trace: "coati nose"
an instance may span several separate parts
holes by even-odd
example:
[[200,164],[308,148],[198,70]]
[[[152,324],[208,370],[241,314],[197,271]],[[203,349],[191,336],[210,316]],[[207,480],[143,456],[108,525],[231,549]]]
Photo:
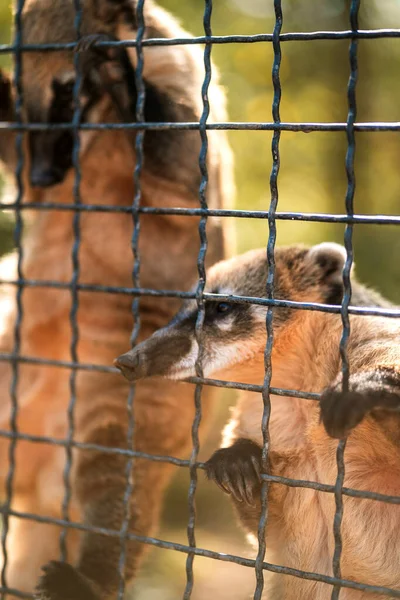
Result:
[[32,167],[30,175],[30,182],[33,187],[49,187],[57,184],[62,182],[64,178],[65,173],[59,169],[49,168],[45,169]]
[[134,351],[130,351],[120,356],[114,360],[114,364],[129,381],[134,381],[144,375],[142,365],[140,365],[140,357],[139,353]]

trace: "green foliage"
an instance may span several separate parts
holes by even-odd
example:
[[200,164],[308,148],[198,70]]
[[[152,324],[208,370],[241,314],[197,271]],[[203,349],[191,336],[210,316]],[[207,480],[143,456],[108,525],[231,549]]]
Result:
[[11,251],[13,246],[12,241],[13,224],[12,221],[8,215],[2,215],[2,218],[0,220],[0,256],[3,254]]
[[[282,42],[281,82],[282,86],[281,119],[285,122],[345,122],[347,117],[347,84],[349,72],[348,41]],[[299,133],[283,132],[281,136],[281,167],[279,177],[279,211],[327,212],[343,213],[347,182],[345,170],[346,133]],[[273,55],[271,43],[214,45],[212,53],[228,93],[230,119],[234,121],[271,121],[272,88],[271,69]],[[396,133],[358,133],[356,137],[356,168],[357,186],[354,209],[359,213],[397,214],[400,208],[398,165],[400,138]],[[400,45],[397,39],[359,41],[359,79],[357,89],[358,121],[399,121],[400,84],[396,70],[400,55]],[[394,257],[399,250],[400,238],[395,227],[357,225],[354,230],[355,257],[359,276],[370,285],[375,286],[396,302],[400,301],[400,270]],[[270,201],[269,176],[271,165],[271,132],[230,132],[230,139],[235,153],[238,190],[237,207],[245,209],[267,209]],[[215,3],[212,18],[214,35],[247,34],[271,32],[274,26],[273,3],[260,0],[221,0]],[[338,30],[349,28],[348,2],[324,0],[317,3],[304,0],[283,1],[284,31]],[[280,222],[278,226],[278,245],[296,242],[315,243],[328,239],[343,242],[343,226],[313,223]],[[362,2],[360,28],[392,27],[395,21],[400,22],[400,8],[397,3]],[[199,35],[203,33],[201,22],[203,5],[197,1],[163,0],[162,4],[180,17],[185,28]],[[242,220],[237,223],[239,251],[265,243],[269,235],[266,221]]]
[[[11,7],[8,1],[3,0],[0,4],[0,43],[9,43],[11,38]],[[9,55],[4,54],[0,54],[0,67],[10,66],[10,59]]]

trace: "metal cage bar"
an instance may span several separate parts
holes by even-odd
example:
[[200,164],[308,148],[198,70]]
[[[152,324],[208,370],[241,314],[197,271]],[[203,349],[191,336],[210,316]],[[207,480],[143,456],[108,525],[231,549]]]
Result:
[[[73,272],[70,284],[71,300],[70,320],[71,338],[70,353],[72,362],[79,362],[77,351],[79,340],[79,330],[77,320],[79,305],[79,295],[77,287],[80,271],[79,253],[81,236],[80,227],[80,211],[74,211],[72,225],[74,240],[72,248],[71,259]],[[76,386],[77,370],[71,370],[69,382],[70,394],[70,399],[67,410],[67,443],[65,447],[66,457],[66,462],[63,476],[65,491],[62,507],[63,520],[69,522],[69,509],[72,496],[72,490],[70,478],[73,458],[72,453],[72,446],[75,430],[75,409],[77,398]],[[82,82],[82,78],[78,52],[74,57],[74,68],[76,75],[73,92],[74,111],[72,120],[74,145],[72,159],[75,176],[73,191],[74,207],[81,206],[80,187],[81,176],[80,161],[80,135],[78,127],[81,119],[80,94]],[[74,26],[78,42],[81,36],[82,10],[80,0],[74,0],[75,18]],[[66,538],[69,529],[64,526],[60,536],[60,552],[62,562],[68,559],[67,553]]]
[[[9,530],[9,519],[13,494],[13,486],[16,463],[15,455],[18,431],[17,417],[18,413],[18,398],[19,362],[16,358],[11,360],[12,376],[10,391],[11,406],[10,417],[10,425],[11,433],[9,447],[9,466],[6,481],[6,496],[3,515],[3,526],[1,534],[1,542],[3,557],[3,563],[1,571],[1,587],[7,589],[6,571],[8,562],[7,541]],[[24,133],[20,132],[16,137],[16,146],[17,160],[16,175],[17,195],[16,199],[14,239],[18,257],[17,262],[18,279],[23,280],[23,265],[24,253],[22,244],[23,222],[20,207],[23,201],[24,190],[23,175],[25,160],[23,149]],[[15,33],[15,61],[14,82],[16,93],[15,111],[17,121],[22,123],[23,113],[23,93],[21,80],[23,65],[23,55],[21,51],[22,39],[22,12],[24,5],[24,0],[18,0],[14,19]],[[16,317],[14,329],[14,342],[13,355],[18,358],[21,348],[21,329],[23,318],[23,309],[22,298],[24,286],[20,285],[17,291],[16,298]],[[2,589],[1,594],[2,600],[6,597]]]
[[[350,59],[350,74],[348,86],[348,104],[347,135],[348,147],[346,155],[346,171],[348,184],[345,202],[346,212],[350,217],[354,213],[355,177],[354,167],[355,151],[355,145],[354,124],[356,116],[356,97],[355,93],[357,80],[357,39],[352,38],[350,45],[349,55]],[[347,349],[350,333],[349,307],[351,300],[352,291],[350,275],[353,262],[353,223],[348,223],[345,230],[344,241],[346,252],[346,259],[343,271],[343,277],[344,291],[341,309],[341,316],[343,329],[340,344],[340,354],[342,362],[342,387],[343,393],[347,393],[349,389],[350,370]],[[345,458],[346,438],[338,442],[336,461],[337,465],[337,476],[334,493],[336,507],[333,526],[335,545],[333,560],[333,573],[336,578],[341,579],[341,565],[342,543],[341,526],[344,508],[343,501],[343,487],[345,475]],[[360,0],[352,0],[350,7],[350,19],[352,31],[356,32],[358,28],[358,15]],[[332,600],[339,600],[341,585],[337,584],[332,591]]]
[[[199,129],[201,141],[201,147],[199,157],[199,167],[201,175],[199,190],[199,201],[200,207],[204,212],[200,219],[198,228],[200,244],[199,254],[197,259],[198,281],[195,295],[198,311],[195,327],[195,337],[198,347],[198,354],[195,365],[195,369],[198,380],[195,389],[195,413],[192,428],[192,450],[189,463],[190,482],[188,496],[188,517],[187,536],[190,547],[196,548],[195,530],[196,516],[195,497],[197,485],[197,459],[200,448],[199,431],[202,415],[202,406],[201,399],[203,387],[203,327],[205,316],[204,291],[206,283],[206,277],[205,262],[208,244],[206,229],[208,216],[207,191],[209,178],[207,165],[208,149],[208,140],[206,126],[210,111],[208,92],[212,77],[211,60],[212,44],[206,44],[204,51],[204,68],[205,74],[201,92],[203,109],[199,122]],[[194,583],[193,563],[195,554],[189,552],[186,563],[186,573],[187,581],[182,600],[189,600],[192,594]],[[204,4],[203,27],[207,37],[212,35],[211,23],[212,9],[212,0],[205,0]]]
[[[135,384],[130,384],[127,401],[128,415],[127,440],[127,447],[132,450],[126,465],[126,487],[123,502],[124,519],[121,526],[120,537],[121,548],[119,562],[119,581],[118,600],[123,600],[125,589],[125,574],[126,554],[129,529],[129,523],[131,515],[131,497],[134,487],[133,470],[135,455],[133,454],[135,421],[134,412]],[[133,259],[132,282],[135,287],[140,287],[140,255],[139,246],[140,224],[140,208],[142,196],[141,181],[141,176],[144,160],[144,152],[143,147],[145,130],[141,128],[136,135],[135,144],[136,163],[134,173],[134,181],[135,193],[131,209],[133,222],[133,230],[131,244]],[[144,55],[142,46],[145,29],[144,12],[145,0],[138,0],[135,11],[137,23],[137,32],[135,44],[137,63],[135,70],[135,82],[137,93],[135,112],[136,121],[140,126],[144,121],[145,87],[143,79]],[[132,312],[134,324],[130,340],[132,346],[136,344],[140,331],[141,324],[140,317],[140,297],[134,297],[132,304]]]
[[[362,30],[360,29],[355,32],[353,30],[331,31],[297,32],[289,32],[280,34],[279,38],[281,42],[293,41],[305,41],[328,40],[396,38],[400,37],[400,29],[396,28],[379,28],[371,30]],[[274,34],[256,34],[250,35],[199,36],[191,38],[149,38],[143,41],[142,46],[168,46],[202,44],[225,44],[274,42]],[[72,50],[76,47],[76,43],[50,43],[46,44],[25,44],[20,47],[24,52]],[[136,46],[137,40],[111,41],[97,41],[95,46],[102,47],[123,47],[127,48]],[[0,44],[0,53],[14,53],[17,47],[17,44]]]
[[[278,178],[280,163],[279,143],[281,134],[280,130],[274,130],[271,149],[272,153],[272,169],[270,177],[270,191],[271,195],[268,220],[269,234],[267,246],[267,256],[268,272],[266,286],[267,299],[273,302],[275,291],[275,258],[274,253],[277,234],[275,215],[278,204]],[[272,377],[272,353],[274,340],[273,321],[273,308],[270,304],[267,309],[266,321],[267,339],[264,357],[265,374],[262,392],[263,410],[261,428],[263,441],[262,460],[262,473],[267,473],[269,469],[269,425],[271,410],[270,388]],[[280,36],[283,20],[281,0],[274,0],[275,22],[273,34],[273,43],[274,57],[272,69],[272,79],[274,92],[272,107],[272,115],[275,123],[280,124],[280,105],[281,95],[280,72],[281,59]],[[261,600],[264,587],[264,581],[263,564],[266,552],[266,531],[268,516],[268,479],[263,479],[261,489],[261,513],[258,528],[258,551],[255,564],[256,578],[256,587],[253,600]]]
[[[278,124],[271,122],[214,122],[206,125],[205,130],[248,131],[273,131],[277,130],[308,133],[315,132],[346,132],[347,123],[302,122],[302,123],[282,122]],[[79,129],[93,131],[116,130],[200,130],[199,122],[148,122],[146,123],[82,123]],[[70,123],[49,124],[35,123],[6,123],[0,123],[0,130],[5,129],[12,131],[45,131],[74,129]],[[363,122],[354,124],[354,131],[371,132],[395,132],[400,130],[400,122]]]

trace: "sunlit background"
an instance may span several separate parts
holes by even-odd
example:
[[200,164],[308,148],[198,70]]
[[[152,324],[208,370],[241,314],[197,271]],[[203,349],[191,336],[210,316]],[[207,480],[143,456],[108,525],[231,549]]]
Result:
[[[348,40],[282,42],[281,82],[282,86],[281,119],[285,122],[345,122],[347,117],[347,84],[349,73]],[[281,168],[279,176],[279,211],[343,213],[347,182],[345,170],[346,133],[300,133],[283,132],[281,138]],[[219,68],[229,101],[229,118],[233,121],[270,121],[273,91],[271,77],[273,55],[272,44],[268,43],[222,44],[213,47],[212,56]],[[400,133],[356,133],[356,213],[400,214]],[[400,121],[400,39],[359,40],[359,80],[357,86],[357,121]],[[356,225],[354,231],[355,259],[359,278],[378,289],[393,301],[400,303],[400,236],[395,227]],[[271,167],[271,132],[251,131],[229,133],[236,160],[237,208],[254,210],[267,209],[270,201],[269,178]],[[197,545],[215,550],[253,556],[236,524],[228,501],[201,476],[197,496],[198,514]],[[255,584],[254,574],[251,569],[196,557],[194,599],[239,600],[250,596]],[[211,26],[215,35],[271,33],[274,26],[273,0],[215,0]],[[165,550],[152,550],[136,586],[136,598],[142,600],[171,600],[181,597],[185,582],[185,555]],[[349,29],[349,0],[283,0],[284,21],[283,32]],[[186,543],[186,533],[188,472],[178,473],[167,498],[160,538]],[[303,242],[311,244],[327,240],[343,242],[343,225],[279,221],[277,244]],[[362,0],[358,26],[363,29],[384,28],[400,28],[400,3],[396,0]],[[187,30],[196,35],[203,35],[202,21],[203,3],[199,0],[160,0],[160,4],[178,16]],[[267,221],[239,219],[236,224],[238,251],[265,245],[268,237]],[[228,414],[228,405],[234,400],[231,395],[222,395],[218,421],[201,456],[206,459],[219,443],[219,432]],[[0,253],[12,249],[12,215],[0,213]],[[10,39],[10,12],[3,2],[0,6],[0,43]],[[9,65],[7,57],[0,54],[0,66]]]

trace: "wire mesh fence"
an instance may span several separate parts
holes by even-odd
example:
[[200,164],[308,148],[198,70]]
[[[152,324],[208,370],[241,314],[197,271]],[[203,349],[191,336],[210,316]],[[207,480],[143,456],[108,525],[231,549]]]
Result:
[[[350,0],[349,30],[282,33],[283,18],[281,0],[274,0],[275,26],[271,34],[213,36],[212,31],[212,0],[204,1],[204,35],[193,38],[145,38],[144,0],[138,0],[136,7],[137,32],[136,39],[129,41],[98,40],[95,45],[100,48],[134,48],[136,52],[135,84],[137,89],[136,120],[129,123],[83,123],[80,99],[82,80],[78,55],[75,54],[74,112],[71,123],[25,123],[23,115],[23,92],[21,80],[24,53],[73,50],[80,41],[83,13],[82,0],[74,0],[76,44],[22,44],[22,13],[25,0],[18,0],[15,13],[15,36],[12,44],[1,44],[0,53],[13,53],[15,65],[16,119],[14,123],[0,123],[0,130],[16,131],[17,166],[16,171],[17,195],[14,203],[0,204],[1,209],[15,211],[14,243],[18,254],[18,276],[16,280],[1,280],[0,284],[16,286],[16,312],[13,351],[0,353],[0,360],[12,366],[10,428],[0,431],[0,436],[10,440],[8,474],[6,480],[6,500],[1,509],[3,519],[2,544],[4,559],[1,578],[1,596],[33,597],[7,586],[7,541],[10,517],[62,527],[60,546],[62,560],[68,560],[65,538],[67,530],[88,531],[120,539],[121,547],[119,562],[120,581],[118,598],[122,598],[125,591],[126,543],[130,541],[187,554],[185,600],[191,598],[194,584],[193,565],[196,556],[235,563],[255,570],[254,599],[261,600],[264,589],[264,575],[266,571],[329,584],[332,588],[331,599],[338,599],[343,588],[358,590],[400,599],[400,591],[341,578],[343,496],[397,505],[400,497],[345,487],[346,441],[340,440],[337,450],[337,477],[335,485],[286,478],[271,474],[262,474],[262,510],[258,531],[258,552],[255,560],[201,548],[196,545],[196,514],[195,501],[198,470],[204,469],[204,463],[198,461],[202,386],[209,386],[261,393],[264,407],[262,421],[264,471],[267,471],[269,439],[270,394],[319,401],[320,394],[272,387],[273,309],[286,308],[341,314],[342,334],[340,345],[344,391],[348,390],[350,373],[347,349],[350,332],[350,315],[400,317],[400,310],[351,305],[352,292],[350,274],[353,261],[353,229],[356,224],[400,225],[400,216],[357,214],[354,209],[355,179],[355,132],[400,131],[400,122],[356,122],[357,48],[359,39],[400,38],[400,29],[359,30],[358,24],[359,0]],[[165,455],[155,455],[135,450],[135,389],[132,385],[127,402],[129,418],[127,449],[78,442],[75,438],[76,375],[81,370],[103,373],[117,373],[115,368],[80,362],[77,354],[79,294],[83,291],[93,293],[119,294],[133,297],[132,310],[135,325],[130,342],[136,344],[140,329],[140,299],[147,296],[186,299],[194,299],[197,303],[196,339],[200,349],[196,364],[196,376],[189,379],[195,386],[195,416],[192,428],[192,452],[188,460]],[[344,295],[341,306],[279,299],[274,299],[275,267],[274,252],[277,234],[277,223],[281,220],[336,223],[345,225],[344,240],[347,255],[343,272]],[[280,78],[281,44],[293,41],[338,40],[349,40],[348,116],[346,123],[284,123],[280,119],[281,85]],[[291,487],[307,488],[334,495],[336,509],[332,525],[335,544],[332,560],[333,577],[266,562],[266,526],[268,519],[268,487],[270,483]],[[346,158],[347,190],[342,214],[279,212],[278,207],[278,179],[280,163],[280,138],[283,131],[304,132],[345,132],[348,144]],[[272,169],[270,177],[270,206],[264,211],[251,211],[209,208],[207,202],[208,172],[207,168],[208,134],[212,130],[264,130],[272,132]],[[205,301],[222,301],[256,304],[267,307],[266,327],[265,376],[263,386],[204,378],[202,366],[202,330],[205,314]],[[212,76],[211,56],[213,44],[244,44],[271,43],[275,54],[272,67],[273,97],[272,122],[208,122],[210,107],[208,92]],[[269,233],[267,248],[268,275],[266,297],[261,298],[226,295],[205,292],[208,217],[265,219],[268,223]],[[185,45],[204,44],[204,78],[202,90],[202,112],[199,122],[144,122],[145,85],[143,81],[144,47]],[[149,130],[198,130],[201,138],[199,208],[155,207],[142,205],[141,177],[144,157],[143,150],[144,137]],[[136,483],[132,478],[132,465],[137,458],[168,463],[188,469],[190,474],[187,545],[133,533],[129,530],[130,500]],[[199,217],[198,283],[195,292],[143,288],[140,284],[140,220],[142,215],[179,215]],[[131,207],[82,203],[80,196],[81,169],[79,156],[81,130],[135,130],[136,167],[133,175],[135,193]],[[119,530],[88,526],[70,517],[72,453],[73,448],[127,457],[123,527]],[[133,219],[132,251],[134,259],[131,288],[80,283],[80,219],[85,212],[121,213]],[[74,139],[73,160],[75,178],[72,203],[24,201],[24,136],[30,131],[71,130]],[[16,461],[16,446],[22,441],[55,446],[65,449],[64,487],[65,491],[60,520],[13,508],[13,483]],[[22,364],[59,367],[70,371],[69,387],[70,397],[67,414],[68,429],[66,439],[22,433],[18,429],[18,388]],[[72,255],[73,275],[69,283],[24,278],[23,210],[72,212],[74,240]],[[24,317],[22,298],[26,288],[49,288],[67,290],[71,293],[72,306],[69,317],[71,334],[70,361],[45,359],[21,353],[21,327]]]

